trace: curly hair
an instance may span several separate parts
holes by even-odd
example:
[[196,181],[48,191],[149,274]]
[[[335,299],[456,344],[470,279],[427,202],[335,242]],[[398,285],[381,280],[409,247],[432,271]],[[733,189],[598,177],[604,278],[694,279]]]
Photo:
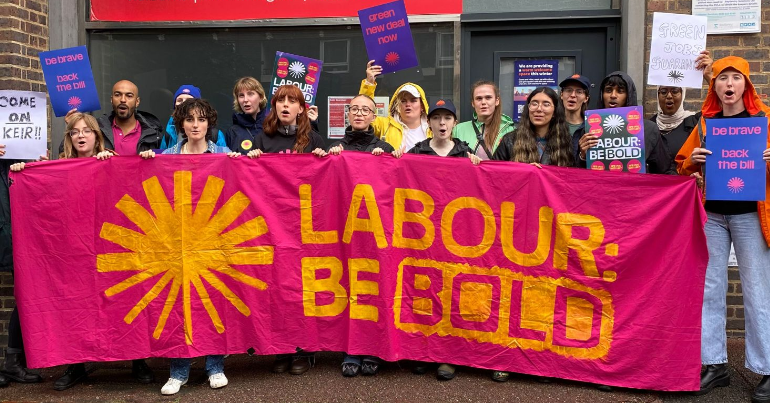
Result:
[[305,148],[310,144],[310,140],[311,126],[309,117],[305,111],[307,107],[303,93],[298,87],[291,85],[283,85],[276,90],[271,100],[271,109],[264,121],[263,128],[265,134],[272,136],[276,134],[281,126],[276,109],[276,102],[287,98],[292,101],[298,102],[304,111],[299,113],[296,119],[297,120],[296,139],[292,151],[295,153],[304,153]]
[[76,113],[71,116],[70,120],[65,129],[64,142],[64,149],[59,158],[65,159],[78,158],[78,154],[70,134],[76,123],[83,120],[88,128],[95,134],[95,141],[93,155],[95,155],[105,150],[105,143],[104,136],[100,129],[97,121],[93,116],[82,113]]
[[183,138],[187,138],[183,128],[184,121],[187,117],[192,116],[193,112],[197,112],[202,117],[207,119],[208,127],[205,138],[208,141],[216,141],[218,135],[216,126],[217,122],[217,112],[205,99],[193,98],[186,100],[175,109],[172,115],[173,123],[177,131]]
[[566,122],[565,109],[559,101],[558,94],[552,89],[548,87],[537,87],[528,97],[520,119],[520,123],[515,132],[512,153],[512,161],[529,163],[540,162],[540,157],[537,146],[537,136],[535,129],[530,120],[529,111],[529,105],[533,97],[538,94],[543,93],[549,97],[554,107],[554,112],[549,124],[546,136],[546,148],[545,152],[549,154],[552,166],[574,167],[574,157],[572,147],[572,139]]

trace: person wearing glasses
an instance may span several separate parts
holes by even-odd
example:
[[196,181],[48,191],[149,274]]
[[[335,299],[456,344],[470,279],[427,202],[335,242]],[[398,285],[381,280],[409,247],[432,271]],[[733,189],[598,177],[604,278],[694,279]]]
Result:
[[570,77],[562,81],[559,86],[561,90],[560,97],[561,102],[565,110],[566,119],[571,137],[579,129],[584,127],[584,117],[590,97],[589,91],[591,84],[587,77],[575,74]]
[[[575,167],[575,160],[572,147],[572,139],[566,122],[565,111],[555,91],[548,87],[538,87],[529,95],[518,126],[516,130],[505,137],[493,156],[495,160],[520,162],[534,164],[554,165],[565,167]],[[492,378],[501,382],[507,379],[507,375],[499,375],[504,373],[495,373]]]
[[[112,142],[102,133],[97,119],[92,116],[78,112],[72,112],[67,114],[67,124],[65,132],[62,151],[59,157],[60,159],[83,158],[95,157],[100,160],[106,160],[116,154],[111,150]],[[84,363],[70,364],[62,376],[54,382],[54,390],[61,391],[70,388],[85,379],[87,372]],[[136,360],[133,365],[134,376],[139,377],[139,373],[145,376],[139,380],[143,383],[148,383],[152,381],[147,379],[153,374],[142,360]],[[27,383],[42,381],[40,376],[24,371],[23,380],[16,381]],[[19,162],[10,166],[10,171],[19,172],[25,169],[25,162]],[[20,329],[17,337],[9,326],[9,348],[13,338],[18,337],[20,345],[21,341]],[[62,314],[62,321],[74,320]]]
[[[350,125],[346,128],[344,138],[332,145],[329,150],[330,155],[339,155],[344,151],[355,151],[372,153],[374,155],[380,155],[384,153],[391,153],[395,150],[391,145],[375,136],[375,132],[372,123],[376,117],[376,105],[373,99],[366,95],[358,95],[350,101],[347,114]],[[354,377],[360,374],[367,376],[376,375],[382,362],[378,357],[371,356],[351,355],[346,353],[342,365],[342,375],[346,377]]]
[[376,105],[373,99],[366,95],[358,95],[351,100],[348,109],[348,118],[350,125],[346,128],[344,138],[332,145],[328,152],[333,155],[338,155],[344,150],[370,152],[375,155],[381,155],[383,152],[392,153],[394,150],[393,146],[377,137],[371,124],[376,117],[375,111]]

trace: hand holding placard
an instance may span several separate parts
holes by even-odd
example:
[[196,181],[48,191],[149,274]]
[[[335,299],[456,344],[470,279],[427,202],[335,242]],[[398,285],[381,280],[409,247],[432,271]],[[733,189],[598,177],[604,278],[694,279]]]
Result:
[[70,109],[76,109],[80,112],[87,112],[101,109],[95,84],[86,48],[85,46],[74,47],[38,53],[55,116],[59,117],[64,116]]
[[405,5],[402,0],[392,2],[365,9],[359,11],[359,18],[369,58],[375,60],[375,64],[382,67],[381,73],[389,73],[417,66],[418,63]]

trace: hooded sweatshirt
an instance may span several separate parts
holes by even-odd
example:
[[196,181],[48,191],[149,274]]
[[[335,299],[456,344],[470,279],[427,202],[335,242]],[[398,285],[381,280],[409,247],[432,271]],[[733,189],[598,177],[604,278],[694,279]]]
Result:
[[[767,116],[770,111],[770,107],[763,104],[750,79],[749,63],[741,58],[733,56],[728,56],[713,63],[713,74],[707,95],[701,110],[702,117],[698,125],[691,133],[678,153],[675,159],[678,173],[682,175],[690,175],[699,171],[707,181],[702,165],[692,162],[691,155],[694,148],[705,146],[706,120],[712,118],[719,118],[722,114],[722,106],[714,86],[717,77],[725,70],[729,68],[735,69],[743,75],[745,80],[745,87],[743,95],[743,100],[746,111],[750,117],[760,117]],[[757,212],[765,241],[770,247],[770,185],[770,174],[766,186],[766,200],[757,202]],[[770,148],[770,133],[769,131],[767,146]],[[766,169],[770,172],[770,167],[766,165]]]
[[[378,117],[372,123],[375,133],[380,139],[389,143],[396,149],[400,149],[404,138],[404,132],[408,129],[405,124],[401,122],[397,114],[394,116],[389,116],[388,118]],[[420,100],[425,112],[421,118],[421,127],[426,134],[428,138],[432,138],[432,133],[428,124],[427,117],[427,113],[429,106],[423,90],[419,85],[412,83],[403,83],[395,92],[390,101],[388,110],[391,110],[395,102],[397,102],[398,96],[404,86],[411,85],[418,89],[420,96]],[[368,96],[373,98],[377,84],[370,84],[364,78],[360,88],[359,94]]]
[[391,153],[395,150],[390,144],[377,138],[374,133],[374,128],[370,125],[365,131],[353,130],[352,126],[348,126],[345,131],[345,135],[342,140],[332,144],[330,148],[340,145],[347,151],[356,151],[371,152],[376,148],[381,148],[384,152]]
[[[676,175],[676,170],[664,142],[661,137],[658,126],[654,122],[644,119],[644,126],[645,153],[647,169],[647,173],[668,174]],[[600,92],[603,91],[603,86],[611,76],[618,76],[626,83],[627,91],[627,95],[625,107],[632,106],[637,106],[637,92],[634,81],[625,72],[615,71],[605,77],[600,88]],[[580,138],[585,132],[585,128],[577,130],[573,136],[573,148],[578,166],[582,167],[586,167],[586,161],[580,158],[578,144]],[[601,92],[597,101],[597,109],[603,109],[607,108],[604,102]]]

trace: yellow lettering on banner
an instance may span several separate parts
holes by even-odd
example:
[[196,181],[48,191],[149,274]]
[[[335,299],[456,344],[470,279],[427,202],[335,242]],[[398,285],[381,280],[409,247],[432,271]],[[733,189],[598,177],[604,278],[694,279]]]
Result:
[[[557,228],[556,239],[554,249],[554,267],[561,270],[567,270],[568,262],[569,249],[575,250],[579,258],[581,266],[586,276],[591,277],[600,277],[597,268],[593,251],[600,247],[605,235],[605,231],[601,221],[596,217],[590,215],[567,213],[560,213],[557,217]],[[588,229],[589,235],[587,239],[577,239],[573,237],[573,229],[576,227],[583,227]]]
[[[347,291],[340,283],[343,273],[343,269],[341,261],[334,257],[306,257],[301,259],[303,292],[303,303],[305,316],[327,317],[340,315],[347,306],[348,300]],[[328,292],[334,294],[334,300],[331,304],[319,306],[316,301],[316,293]],[[316,275],[317,270],[327,269],[331,271],[328,278],[318,279]]]
[[[435,228],[430,218],[434,211],[434,200],[428,193],[414,189],[410,189],[396,188],[394,196],[394,210],[393,214],[394,224],[394,228],[392,241],[393,247],[420,250],[424,250],[430,247],[434,241],[435,237]],[[405,238],[403,235],[403,224],[407,222],[419,224],[425,232],[421,238]],[[412,200],[419,201],[422,205],[422,211],[416,212],[405,212],[406,200]]]
[[580,340],[584,341],[589,339],[591,335],[593,314],[594,305],[582,298],[567,297],[567,313],[566,334],[567,338],[575,340]]
[[[413,304],[413,309],[416,314],[423,315],[431,315],[433,310],[433,300],[426,298],[415,298]],[[420,290],[426,290],[430,289],[431,285],[431,281],[429,277],[425,275],[420,274],[416,274],[414,278],[414,285],[415,289]]]
[[316,231],[313,227],[313,210],[311,194],[311,184],[302,184],[299,188],[301,223],[301,239],[303,244],[333,244],[338,242],[338,232],[334,230],[324,231]]
[[515,211],[515,204],[510,202],[503,202],[501,205],[501,233],[500,235],[502,247],[504,254],[512,263],[525,267],[533,267],[541,265],[545,262],[549,255],[551,250],[553,219],[554,214],[551,208],[544,206],[539,209],[539,221],[537,245],[534,251],[530,253],[525,253],[518,250],[514,245]]
[[371,259],[349,259],[350,287],[350,318],[355,319],[366,320],[378,322],[378,309],[376,306],[360,304],[358,297],[361,295],[379,295],[379,286],[378,282],[365,280],[359,280],[358,273],[363,272],[379,274],[379,261]]
[[[372,186],[367,184],[357,184],[351,197],[350,206],[343,236],[343,242],[350,244],[354,232],[368,232],[372,233],[376,241],[378,248],[386,248],[388,245]],[[364,201],[369,218],[359,218],[358,215],[362,201]]]
[[[496,226],[494,213],[488,204],[480,199],[472,197],[462,197],[453,200],[447,205],[442,214],[441,225],[442,239],[444,244],[448,251],[460,257],[472,258],[481,256],[487,252],[492,245],[496,235]],[[461,245],[455,240],[453,232],[453,222],[457,213],[464,209],[474,209],[480,213],[484,221],[484,232],[481,242],[477,245],[468,246],[466,245]]]
[[[393,309],[396,329],[425,335],[454,336],[482,343],[490,343],[508,348],[538,351],[550,351],[561,356],[582,359],[606,359],[612,343],[614,323],[613,297],[606,290],[589,287],[568,278],[536,277],[498,267],[487,268],[455,263],[441,262],[424,259],[406,258],[399,264]],[[433,285],[425,275],[415,273],[412,286],[405,274],[405,267],[426,268],[440,271],[443,281]],[[433,298],[440,301],[434,321],[425,321],[422,317],[435,315],[430,306],[421,312],[417,312],[417,304],[421,299],[432,301],[424,295],[428,289]],[[456,287],[454,279],[460,275],[474,275]],[[419,297],[406,293],[405,289],[420,290]],[[557,295],[565,295],[566,304],[557,304]],[[401,310],[411,299],[412,309]],[[598,312],[590,300],[595,300]],[[511,290],[521,290],[514,295]],[[560,334],[554,333],[559,328]]]
[[492,285],[487,283],[463,282],[460,288],[459,311],[461,316],[464,320],[478,322],[484,322],[488,320],[491,315],[491,302],[493,298],[493,292]]

